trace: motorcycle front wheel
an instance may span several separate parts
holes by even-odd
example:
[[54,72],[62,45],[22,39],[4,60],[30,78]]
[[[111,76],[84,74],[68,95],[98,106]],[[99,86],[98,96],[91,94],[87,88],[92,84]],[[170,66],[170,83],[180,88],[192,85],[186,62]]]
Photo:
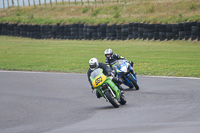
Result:
[[130,74],[128,78],[131,83],[136,89],[137,90],[139,90],[139,86],[138,85],[134,79]]
[[122,105],[125,105],[126,103],[126,99],[124,95],[122,94],[120,94],[120,102],[118,102]]
[[107,98],[112,105],[116,108],[120,107],[119,106],[119,101],[118,103],[117,98],[116,100],[110,91],[109,89],[108,91],[107,91],[104,93]]

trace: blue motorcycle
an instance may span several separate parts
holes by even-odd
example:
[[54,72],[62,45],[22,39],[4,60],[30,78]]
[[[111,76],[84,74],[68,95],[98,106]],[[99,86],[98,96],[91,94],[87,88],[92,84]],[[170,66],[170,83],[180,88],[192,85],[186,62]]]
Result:
[[122,79],[123,84],[124,84],[130,88],[136,87],[134,88],[137,90],[139,90],[139,85],[138,87],[136,73],[134,72],[132,67],[130,63],[126,60],[117,60],[113,66],[112,65],[113,71],[114,69],[116,73],[119,78]]

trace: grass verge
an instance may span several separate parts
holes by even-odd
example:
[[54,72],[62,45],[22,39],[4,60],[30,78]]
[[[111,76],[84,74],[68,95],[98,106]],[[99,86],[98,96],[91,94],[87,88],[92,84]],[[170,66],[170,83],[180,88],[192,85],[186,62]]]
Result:
[[200,0],[164,0],[166,1],[160,0],[134,0],[134,1],[126,4],[124,3],[117,4],[117,3],[94,4],[88,5],[82,5],[79,2],[78,5],[66,5],[69,3],[65,3],[65,5],[59,4],[55,4],[51,7],[49,6],[45,7],[44,5],[40,6],[38,4],[35,8],[34,6],[28,7],[13,7],[6,9],[0,9],[0,22],[18,23],[39,24],[57,24],[55,23],[67,24],[78,23],[97,24],[103,23],[108,24],[121,24],[134,22],[149,23],[176,23],[188,21],[196,21],[200,22]]
[[0,36],[0,69],[5,70],[14,70],[37,71],[48,71],[65,72],[82,73],[86,73],[88,69],[88,63],[89,59],[93,57],[97,57],[101,63],[105,61],[104,50],[108,48],[112,48],[114,52],[123,56],[135,63],[134,70],[140,75],[172,76],[193,77],[200,77],[200,42],[180,41],[165,41],[167,42],[153,41],[132,40],[124,41],[91,41],[83,40],[79,41],[71,40],[37,40],[24,38],[10,37]]

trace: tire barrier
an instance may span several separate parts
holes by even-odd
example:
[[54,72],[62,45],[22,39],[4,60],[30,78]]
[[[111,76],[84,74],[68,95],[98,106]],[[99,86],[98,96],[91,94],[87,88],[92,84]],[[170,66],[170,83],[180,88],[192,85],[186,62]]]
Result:
[[123,40],[131,39],[154,40],[158,40],[162,41],[167,40],[200,40],[200,23],[196,22],[183,22],[185,23],[167,24],[151,24],[137,23],[133,23],[117,25],[115,24],[111,25],[101,24],[97,25],[79,24],[62,25],[58,23],[59,24],[53,25],[36,25],[18,24],[0,23],[0,35],[24,37],[38,39],[67,39],[71,40],[75,39],[95,40]]

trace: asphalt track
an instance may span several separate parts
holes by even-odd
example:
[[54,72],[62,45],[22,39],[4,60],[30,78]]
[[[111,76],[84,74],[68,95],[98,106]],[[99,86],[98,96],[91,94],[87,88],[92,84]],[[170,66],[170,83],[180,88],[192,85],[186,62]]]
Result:
[[60,73],[26,72],[18,72],[0,71],[0,133],[200,133],[200,79],[196,78],[155,77],[138,76],[138,82],[140,86],[140,90],[136,91],[126,88],[125,93],[127,104],[116,109],[110,103],[105,101],[103,98],[97,99],[95,93],[91,93],[90,87],[88,83],[86,74],[68,74]]

